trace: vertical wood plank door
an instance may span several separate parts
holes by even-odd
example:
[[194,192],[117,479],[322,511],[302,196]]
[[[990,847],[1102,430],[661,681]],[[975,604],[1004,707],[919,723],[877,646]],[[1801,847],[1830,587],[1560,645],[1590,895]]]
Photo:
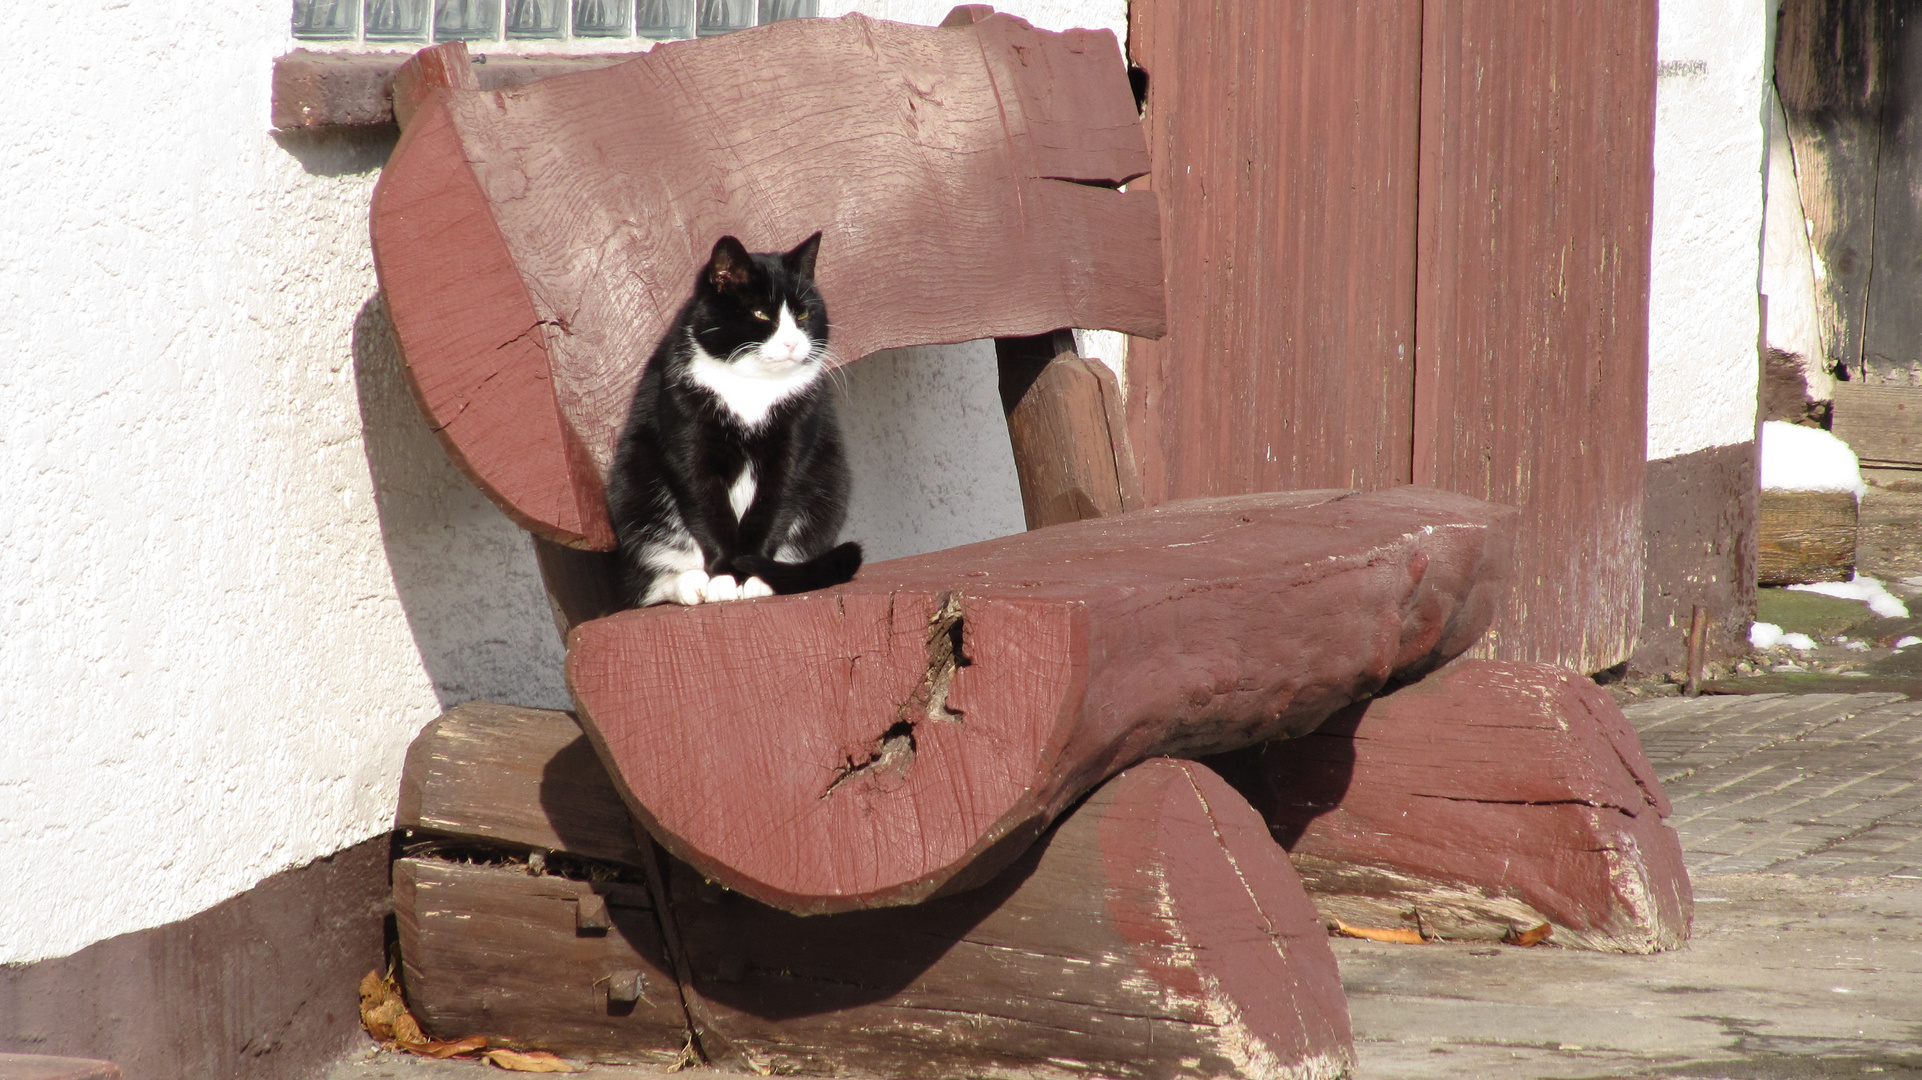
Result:
[[1421,0],[1336,5],[1315,0],[1197,3],[1192,0],[1132,0],[1129,51],[1149,78],[1145,109],[1154,170],[1147,179],[1162,204],[1169,326],[1165,339],[1130,341],[1127,398],[1130,429],[1148,503],[1195,496],[1323,487],[1372,488],[1410,482],[1413,398],[1416,172],[1420,82]]
[[1647,324],[1652,203],[1656,0],[1427,0],[1423,35],[1413,480],[1520,508],[1511,598],[1481,650],[1498,659],[1558,663],[1589,673],[1626,659],[1639,625],[1643,582],[1642,520],[1646,450]]

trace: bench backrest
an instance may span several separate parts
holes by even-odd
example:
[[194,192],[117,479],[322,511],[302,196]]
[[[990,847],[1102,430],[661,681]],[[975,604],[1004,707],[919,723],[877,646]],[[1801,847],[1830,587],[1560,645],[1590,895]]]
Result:
[[784,249],[822,229],[819,280],[833,320],[837,363],[893,347],[1098,328],[1159,337],[1165,325],[1158,212],[1152,193],[1116,190],[1149,170],[1148,153],[1117,41],[1109,31],[1048,32],[972,4],[938,27],[916,27],[853,15],[831,20],[789,20],[719,38],[665,44],[626,63],[501,91],[479,91],[457,70],[405,109],[405,130],[375,191],[372,222],[375,263],[417,401],[456,462],[504,511],[539,537],[575,548],[610,550],[603,480],[643,363],[685,298],[715,238],[732,233],[754,250]]

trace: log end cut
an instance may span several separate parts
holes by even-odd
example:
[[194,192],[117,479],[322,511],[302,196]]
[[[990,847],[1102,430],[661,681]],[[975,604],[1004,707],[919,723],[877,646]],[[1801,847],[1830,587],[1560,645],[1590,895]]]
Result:
[[1633,730],[1608,693],[1574,672],[1546,665],[1464,659],[1410,686],[1345,712],[1309,736],[1216,761],[1265,815],[1277,839],[1287,846],[1323,917],[1353,925],[1410,927],[1437,939],[1516,939],[1546,922],[1555,945],[1641,954],[1679,947],[1688,937],[1693,898],[1677,834],[1664,820],[1670,807]]

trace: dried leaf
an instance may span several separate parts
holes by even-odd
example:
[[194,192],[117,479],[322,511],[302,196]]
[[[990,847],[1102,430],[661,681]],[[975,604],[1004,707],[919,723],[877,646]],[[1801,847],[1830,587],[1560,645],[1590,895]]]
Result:
[[392,1023],[393,1039],[405,1047],[422,1045],[433,1041],[422,1030],[414,1017],[403,1009],[399,1016]]
[[524,1052],[505,1049],[487,1050],[483,1055],[488,1061],[500,1068],[512,1071],[550,1073],[569,1073],[585,1070],[551,1053],[543,1052]]
[[1548,939],[1553,934],[1553,926],[1546,921],[1537,926],[1517,934],[1511,931],[1508,941],[1512,944],[1523,947],[1532,947]]
[[487,1047],[489,1040],[487,1036],[471,1036],[460,1040],[448,1041],[432,1041],[417,1045],[405,1045],[403,1048],[416,1055],[442,1059],[459,1056],[483,1050]]
[[382,977],[377,971],[370,971],[360,984],[360,1013],[363,1026],[372,1037],[383,1042],[391,1041],[394,1037],[393,1025],[400,1017],[406,1014],[405,1005],[397,985],[391,977]]
[[1413,929],[1354,927],[1346,924],[1337,919],[1335,923],[1335,930],[1342,935],[1362,939],[1381,942],[1409,944],[1423,944],[1424,939],[1419,931]]

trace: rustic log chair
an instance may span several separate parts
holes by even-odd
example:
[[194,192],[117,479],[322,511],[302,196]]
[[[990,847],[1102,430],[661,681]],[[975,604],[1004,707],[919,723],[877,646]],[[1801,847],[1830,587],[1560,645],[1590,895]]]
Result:
[[[576,859],[580,873],[535,878],[439,860],[403,859],[395,873],[410,996],[445,1035],[485,1031],[559,1049],[673,1058],[686,1036],[707,1056],[780,1069],[905,1068],[926,1077],[1075,1061],[1079,1072],[1165,1075],[1198,1057],[1239,1076],[1338,1068],[1352,1053],[1332,962],[1291,868],[1243,800],[1199,767],[1154,758],[1224,751],[1311,730],[1340,708],[1464,652],[1486,629],[1505,568],[1509,512],[1438,491],[1280,493],[1141,509],[1112,374],[1074,355],[1070,326],[1158,336],[1163,328],[1158,220],[1152,192],[1119,190],[1150,165],[1117,43],[1107,32],[1048,33],[969,4],[932,29],[864,19],[794,20],[723,38],[666,45],[623,65],[480,93],[458,44],[423,50],[395,81],[395,113],[405,131],[376,191],[372,229],[379,276],[416,399],[456,463],[530,533],[569,649],[569,681],[582,719],[476,705],[445,716],[410,751],[401,825]],[[844,360],[885,348],[994,337],[1029,527],[1061,527],[867,568],[855,582],[820,594],[618,614],[602,480],[639,369],[714,237],[728,232],[765,251],[824,230],[820,277]],[[573,912],[551,937],[448,961],[447,934],[526,933],[558,905]],[[550,955],[601,973],[564,992],[509,961]],[[657,866],[649,834],[681,862]]]

